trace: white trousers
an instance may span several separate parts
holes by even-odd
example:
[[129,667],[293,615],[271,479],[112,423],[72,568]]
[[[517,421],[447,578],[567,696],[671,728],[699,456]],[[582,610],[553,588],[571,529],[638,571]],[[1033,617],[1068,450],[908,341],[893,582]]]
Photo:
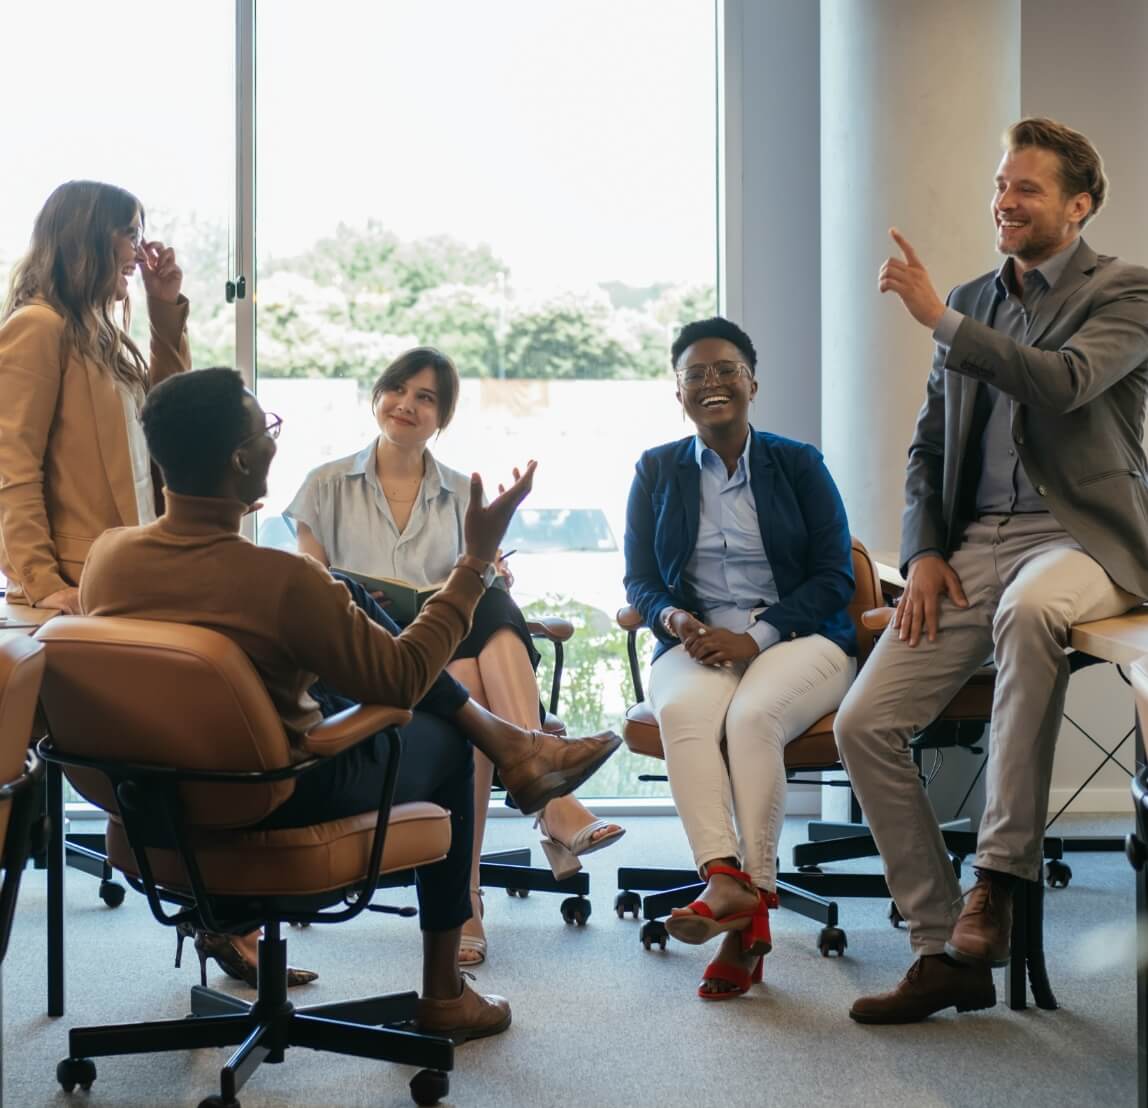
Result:
[[824,636],[814,635],[778,643],[751,660],[728,668],[707,666],[693,660],[680,644],[665,653],[653,664],[648,684],[648,701],[658,720],[673,797],[698,867],[719,858],[736,857],[758,887],[774,890],[776,882],[776,853],[786,795],[784,746],[841,703],[856,673],[856,661]]

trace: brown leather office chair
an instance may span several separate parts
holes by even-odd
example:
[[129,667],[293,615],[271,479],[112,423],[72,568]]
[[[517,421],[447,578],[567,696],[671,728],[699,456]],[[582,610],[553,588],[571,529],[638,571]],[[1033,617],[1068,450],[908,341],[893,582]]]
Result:
[[21,878],[29,855],[36,841],[42,837],[42,808],[36,783],[43,775],[41,762],[28,748],[45,663],[43,648],[28,636],[13,634],[0,644],[0,864],[3,868],[3,878],[0,884],[0,963],[6,956]]
[[[838,927],[838,908],[830,898],[848,886],[854,895],[885,896],[887,892],[883,877],[872,875],[833,875],[795,872],[778,874],[777,891],[782,906],[824,923],[817,942],[822,955],[843,954],[848,941],[844,931]],[[701,889],[696,870],[620,868],[615,909],[620,918],[629,910],[636,919],[640,906],[645,919],[640,938],[647,951],[655,942],[664,950],[668,934],[658,917],[693,900]],[[632,752],[663,760],[665,756],[655,715],[644,699],[636,641],[637,632],[643,625],[640,613],[630,605],[619,610],[617,621],[628,633],[628,649],[631,677],[637,702],[627,710],[622,737]],[[785,747],[786,776],[790,782],[824,784],[819,778],[810,782],[797,776],[801,772],[822,772],[842,769],[832,731],[836,713],[832,711]],[[848,609],[857,633],[859,666],[865,663],[876,635],[861,623],[861,614],[883,603],[878,569],[863,544],[854,537],[851,550],[856,588]],[[663,890],[655,895],[639,898],[633,890]]]
[[[63,1089],[88,1088],[97,1076],[92,1056],[237,1045],[221,1074],[219,1094],[202,1100],[200,1108],[237,1108],[236,1094],[261,1062],[281,1062],[289,1045],[425,1067],[410,1084],[415,1102],[430,1105],[446,1094],[453,1055],[450,1041],[381,1025],[404,1024],[414,1013],[415,992],[296,1009],[287,999],[285,923],[340,922],[365,910],[381,873],[431,863],[445,857],[450,841],[449,813],[427,802],[391,806],[400,748],[396,728],[411,718],[406,711],[363,704],[317,724],[305,738],[303,763],[291,749],[272,702],[248,658],[227,638],[210,630],[171,623],[105,618],[60,617],[37,632],[48,656],[41,697],[49,732],[39,747],[44,759],[60,763],[78,791],[108,814],[107,857],[148,900],[155,919],[168,926],[186,924],[212,931],[241,934],[263,926],[255,1004],[197,985],[191,989],[191,1016],[186,1019],[70,1030],[69,1055],[56,1069]],[[390,741],[389,773],[376,811],[302,828],[262,831],[254,828],[293,792],[295,779],[326,758],[383,729]]]

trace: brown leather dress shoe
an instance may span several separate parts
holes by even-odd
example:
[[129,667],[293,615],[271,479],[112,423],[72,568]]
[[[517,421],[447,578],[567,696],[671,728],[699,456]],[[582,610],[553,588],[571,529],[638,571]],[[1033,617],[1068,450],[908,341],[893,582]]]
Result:
[[447,1000],[423,998],[416,1001],[415,1024],[420,1032],[447,1037],[457,1044],[473,1039],[499,1034],[511,1025],[511,1012],[509,1002],[501,996],[478,994],[464,980],[459,997]]
[[515,803],[524,814],[532,814],[542,809],[550,800],[569,794],[593,775],[621,744],[621,737],[609,730],[581,739],[564,739],[536,730],[529,732],[530,741],[526,750],[519,759],[509,764],[499,764],[497,768],[502,783],[511,795]]
[[920,1021],[937,1012],[955,1006],[958,1012],[981,1010],[996,1005],[996,995],[991,973],[987,966],[957,966],[944,955],[921,956],[911,967],[903,979],[892,992],[859,998],[848,1013],[855,1021],[868,1024],[900,1024]]
[[946,947],[946,952],[953,958],[964,963],[1003,966],[1009,962],[1012,925],[1012,905],[1013,881],[1005,876],[978,869],[976,883],[965,896],[965,903]]

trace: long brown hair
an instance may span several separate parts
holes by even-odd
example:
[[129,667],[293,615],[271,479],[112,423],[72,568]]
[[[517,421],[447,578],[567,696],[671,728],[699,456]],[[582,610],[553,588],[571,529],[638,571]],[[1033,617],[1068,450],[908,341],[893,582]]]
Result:
[[147,390],[147,367],[143,356],[127,334],[131,306],[124,300],[122,324],[115,319],[118,268],[114,233],[127,231],[138,211],[142,225],[143,207],[133,195],[118,186],[83,180],[65,182],[52,192],[36,218],[28,250],[15,267],[1,321],[33,300],[43,300],[64,317],[66,324],[60,357],[65,361],[72,348],[132,388]]

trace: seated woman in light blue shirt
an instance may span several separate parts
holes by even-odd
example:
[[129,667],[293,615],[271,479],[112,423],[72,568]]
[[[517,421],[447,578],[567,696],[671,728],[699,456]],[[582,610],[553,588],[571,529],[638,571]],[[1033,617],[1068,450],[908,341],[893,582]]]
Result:
[[722,933],[725,937],[697,992],[703,999],[720,1000],[743,994],[761,978],[762,956],[771,949],[768,908],[776,905],[776,856],[786,793],[784,746],[841,702],[855,674],[856,644],[847,606],[854,590],[850,533],[842,501],[818,451],[806,444],[750,428],[749,407],[757,391],[756,352],[748,336],[731,321],[716,318],[688,324],[671,347],[682,412],[696,425],[696,435],[648,450],[639,460],[628,503],[625,545],[627,595],[658,640],[648,685],[648,701],[658,720],[673,797],[706,887],[697,901],[672,913],[666,929],[685,943],[701,943]]
[[[470,489],[469,477],[438,462],[426,447],[429,440],[451,422],[459,390],[458,374],[451,360],[434,348],[420,347],[404,353],[385,369],[372,390],[372,405],[380,430],[378,437],[354,455],[321,465],[310,473],[284,514],[295,524],[299,549],[327,565],[378,577],[398,578],[422,587],[443,581],[463,549],[463,521]],[[539,726],[539,700],[534,670],[539,659],[521,612],[506,589],[489,588],[478,605],[471,630],[448,669],[477,702],[504,719],[529,729]],[[545,851],[557,876],[568,876],[580,868],[578,856],[602,848],[622,836],[622,827],[595,818],[574,796],[549,802],[539,817]],[[479,880],[479,859],[493,772],[492,763],[475,751],[475,832],[472,879],[472,918],[463,927],[460,963],[474,965],[486,959]]]

